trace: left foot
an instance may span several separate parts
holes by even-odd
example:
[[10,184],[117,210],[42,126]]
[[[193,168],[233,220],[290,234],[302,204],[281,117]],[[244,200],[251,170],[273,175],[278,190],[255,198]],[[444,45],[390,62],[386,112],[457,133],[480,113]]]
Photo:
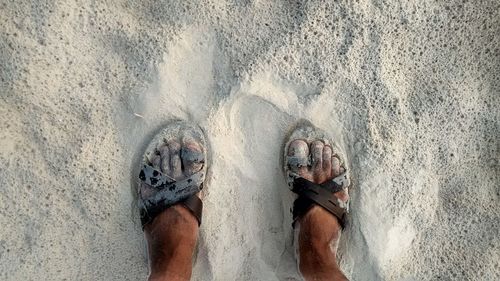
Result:
[[[184,203],[180,202],[166,208],[154,217],[144,225],[144,231],[147,241],[151,272],[149,280],[189,280],[191,275],[192,259],[198,235],[199,223],[198,219]],[[171,181],[180,182],[203,170],[204,160],[204,145],[194,138],[175,136],[170,139],[162,139],[156,144],[156,148],[147,155],[147,161],[150,166],[159,171]],[[141,180],[139,184],[139,195],[142,200],[147,200],[160,191]]]

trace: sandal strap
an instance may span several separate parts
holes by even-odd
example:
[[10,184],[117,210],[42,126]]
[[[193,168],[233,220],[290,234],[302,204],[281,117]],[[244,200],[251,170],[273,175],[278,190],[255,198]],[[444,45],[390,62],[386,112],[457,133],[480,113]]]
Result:
[[197,196],[195,195],[192,195],[182,202],[182,203],[187,209],[191,211],[191,212],[196,218],[200,227],[202,220],[203,201]]
[[[201,199],[198,203],[196,199],[200,200],[195,194],[199,192],[203,187],[204,176],[203,172],[198,172],[185,179],[178,181],[176,181],[165,175],[160,171],[148,165],[144,165],[139,175],[140,180],[157,190],[155,194],[145,199],[139,198],[138,202],[140,213],[141,222],[143,227],[154,219],[159,214],[164,210],[177,203],[183,203],[195,216],[198,220],[199,224],[201,224],[201,212],[202,208]],[[188,204],[184,202],[188,200]],[[197,197],[195,199],[191,197]]]
[[348,212],[348,202],[344,202],[337,198],[334,193],[348,187],[344,184],[349,184],[348,176],[344,174],[347,181],[343,181],[339,180],[335,181],[338,177],[331,181],[328,181],[322,184],[317,184],[305,179],[302,177],[296,177],[293,181],[292,191],[299,195],[295,201],[294,206],[292,211],[294,220],[303,215],[316,204],[322,207],[336,217],[337,217],[342,228],[344,228],[346,224],[346,215]]

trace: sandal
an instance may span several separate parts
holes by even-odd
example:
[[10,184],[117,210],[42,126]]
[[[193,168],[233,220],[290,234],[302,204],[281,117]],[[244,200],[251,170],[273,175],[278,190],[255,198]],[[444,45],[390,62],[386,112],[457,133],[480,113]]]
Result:
[[[294,223],[300,217],[308,212],[315,204],[322,207],[333,215],[338,219],[342,229],[346,226],[349,207],[349,200],[343,201],[334,196],[334,193],[346,189],[350,186],[350,179],[346,164],[341,155],[340,150],[326,133],[306,120],[302,119],[295,126],[286,139],[284,147],[284,158],[283,164],[285,176],[288,184],[291,190],[298,195],[294,202],[292,211]],[[311,152],[306,160],[302,157],[288,156],[288,152],[290,143],[295,140],[304,140],[309,146],[314,140],[319,140],[332,148],[332,156],[336,156],[340,162],[340,166],[345,171],[334,178],[327,181],[321,184],[314,183],[302,177],[297,173],[292,170],[292,167],[312,166]]]
[[[142,228],[153,221],[155,217],[168,208],[176,204],[183,204],[197,218],[199,226],[201,223],[203,204],[201,200],[196,194],[202,190],[207,168],[205,161],[207,155],[205,138],[202,130],[196,125],[183,121],[173,121],[164,127],[153,139],[148,146],[141,162],[139,177],[138,192],[138,204]],[[202,168],[198,171],[182,179],[177,180],[162,172],[160,168],[155,168],[151,160],[155,156],[160,155],[160,149],[166,146],[168,141],[176,141],[180,143],[188,138],[200,144],[202,152],[190,150],[183,146],[180,151],[180,158],[191,163],[201,164]]]

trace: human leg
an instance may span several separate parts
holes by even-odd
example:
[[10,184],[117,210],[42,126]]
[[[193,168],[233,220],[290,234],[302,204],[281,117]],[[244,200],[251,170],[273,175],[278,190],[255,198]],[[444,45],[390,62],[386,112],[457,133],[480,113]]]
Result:
[[[299,269],[306,280],[347,280],[338,265],[336,257],[337,246],[339,241],[342,228],[339,219],[326,209],[316,204],[307,203],[311,206],[302,211],[300,215],[296,217],[295,227],[299,227],[298,245],[299,247]],[[339,156],[333,154],[332,147],[320,140],[310,141],[299,139],[295,139],[289,143],[287,154],[288,167],[291,173],[306,180],[319,185],[324,183],[344,174],[345,169],[340,162]],[[348,198],[347,188],[340,188],[332,195],[341,202],[347,202]],[[296,204],[293,208],[297,208]]]
[[141,212],[141,219],[148,247],[150,266],[150,273],[149,280],[189,280],[192,272],[192,260],[198,236],[198,231],[201,220],[201,212],[202,204],[198,196],[202,186],[206,170],[205,163],[206,152],[204,138],[198,128],[188,126],[183,123],[178,122],[170,125],[159,134],[155,138],[148,147],[143,162],[143,167],[139,176],[139,205]]

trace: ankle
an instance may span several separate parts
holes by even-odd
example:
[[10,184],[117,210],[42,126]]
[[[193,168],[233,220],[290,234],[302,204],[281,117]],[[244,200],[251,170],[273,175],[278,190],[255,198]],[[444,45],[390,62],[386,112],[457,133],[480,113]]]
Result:
[[299,219],[299,238],[298,236],[300,258],[299,263],[299,269],[306,280],[332,280],[332,276],[340,276],[337,280],[345,280],[336,262],[336,245],[340,236],[341,228],[336,218],[319,206],[315,206]]
[[198,223],[196,219],[188,210],[181,206],[177,205],[166,210],[157,216],[153,222],[145,227],[145,232],[148,243],[150,264],[151,272],[149,280],[189,280],[191,273],[192,259],[198,236]]
[[305,255],[300,254],[299,267],[300,272],[305,280],[348,280],[342,272],[335,259],[335,254],[329,250],[325,251],[311,252]]
[[164,272],[162,273],[151,273],[149,277],[148,276],[148,281],[186,281],[190,280],[190,274],[189,276],[181,275],[170,272]]
[[313,206],[306,214],[299,218],[300,234],[301,240],[307,241],[310,246],[318,250],[329,248],[328,245],[335,243],[339,240],[341,231],[342,230],[339,222],[337,218],[323,208],[318,206]]
[[179,245],[173,245],[171,244],[167,247],[152,249],[150,247],[149,259],[150,257],[150,280],[188,280],[191,274],[193,253],[194,253],[195,244],[190,241],[187,243],[180,242]]

